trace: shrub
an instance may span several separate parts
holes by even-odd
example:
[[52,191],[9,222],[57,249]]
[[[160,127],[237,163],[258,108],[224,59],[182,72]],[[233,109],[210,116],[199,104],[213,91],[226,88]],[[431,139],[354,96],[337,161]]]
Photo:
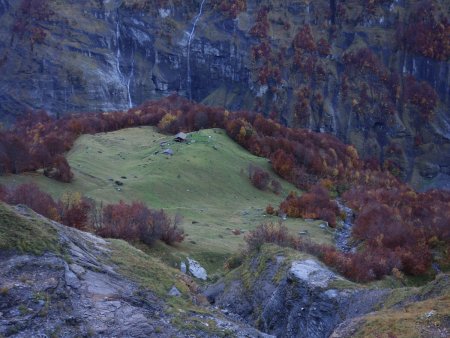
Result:
[[65,193],[62,197],[58,204],[58,209],[61,223],[74,228],[85,230],[89,227],[89,215],[92,208],[92,204],[85,198],[79,193]]
[[304,25],[298,32],[294,38],[293,43],[292,42],[294,49],[304,50],[310,52],[315,52],[317,48],[317,45],[313,36],[311,28],[309,25]]
[[214,0],[213,5],[218,7],[221,12],[225,15],[230,18],[236,18],[239,13],[246,10],[247,7],[246,0]]
[[271,243],[276,244],[280,246],[287,247],[293,247],[293,239],[291,235],[289,235],[287,227],[280,225],[276,225],[272,223],[267,224],[262,224],[254,230],[247,233],[244,238],[250,250],[258,250],[265,243]]
[[48,0],[23,0],[20,6],[21,15],[22,14],[30,19],[41,20],[48,20],[54,13],[49,7]]
[[279,195],[281,193],[282,189],[281,183],[277,180],[276,179],[272,179],[270,184],[273,192],[277,195]]
[[265,7],[261,7],[257,13],[256,21],[254,26],[250,29],[250,34],[255,37],[262,38],[263,38],[267,37],[269,26],[268,13],[268,9]]
[[269,173],[265,171],[261,168],[257,166],[250,164],[248,168],[248,174],[251,182],[257,189],[262,190],[268,189],[267,188],[270,181],[270,177]]
[[421,1],[414,12],[410,16],[409,21],[404,29],[400,25],[398,33],[400,40],[405,46],[409,50],[427,57],[442,61],[447,61],[450,57],[450,46],[449,42],[450,27],[450,23],[447,17],[443,16],[439,18],[435,14],[435,7],[432,1]]
[[430,253],[419,248],[415,252],[408,249],[398,248],[395,250],[387,250],[383,247],[373,248],[370,250],[365,250],[355,253],[344,253],[339,251],[334,247],[326,245],[320,245],[297,238],[289,234],[286,227],[278,225],[268,224],[263,224],[246,235],[245,239],[249,250],[258,250],[265,243],[272,243],[285,247],[289,247],[318,257],[326,264],[334,268],[339,273],[354,281],[362,282],[366,282],[381,278],[386,275],[388,275],[393,271],[403,271],[408,274],[417,275],[423,274],[428,270],[430,265],[429,261]]
[[15,187],[2,187],[0,190],[4,192],[0,196],[1,200],[9,204],[15,205],[18,204],[22,204],[27,206],[36,212],[50,219],[58,221],[60,220],[58,212],[58,206],[57,204],[50,195],[40,190],[36,184],[30,183],[22,184]]
[[176,116],[169,113],[168,113],[164,115],[164,116],[160,121],[158,124],[158,128],[162,131],[168,131],[168,130],[173,123],[177,120],[177,118]]
[[13,33],[18,34],[22,40],[25,36],[29,39],[32,50],[35,43],[42,43],[47,35],[44,29],[39,24],[40,22],[49,20],[55,13],[50,8],[48,0],[22,0],[19,9],[15,14],[15,21],[13,27]]
[[182,219],[180,215],[176,215],[174,219],[173,223],[171,226],[169,222],[165,222],[162,228],[161,240],[167,244],[169,245],[173,245],[174,243],[179,242],[178,243],[183,241],[185,236],[184,234],[184,230],[179,226],[181,223]]
[[266,213],[269,215],[273,215],[275,214],[275,210],[273,206],[270,204],[268,205],[267,205],[266,209]]
[[106,206],[103,211],[103,222],[97,233],[103,237],[120,238],[129,241],[141,241],[146,244],[151,245],[156,240],[160,239],[164,241],[168,244],[172,244],[175,242],[180,242],[184,239],[183,230],[177,226],[179,222],[177,218],[173,225],[171,220],[167,214],[162,210],[157,211],[149,209],[141,202],[134,202],[130,204],[121,201],[117,204],[111,204]]
[[322,219],[328,222],[328,224],[332,227],[336,226],[336,216],[339,212],[339,209],[336,203],[330,199],[328,191],[322,185],[314,185],[307,194],[305,193],[299,197],[294,193],[289,194],[287,198],[280,204],[280,210],[291,217],[297,217],[318,219]]
[[234,269],[240,266],[243,262],[245,257],[243,253],[238,253],[229,257],[224,264],[224,269],[229,271]]
[[99,235],[103,237],[124,239],[130,241],[135,241],[140,240],[147,244],[151,244],[161,236],[162,229],[154,226],[152,215],[150,210],[142,203],[134,202],[130,205],[122,201],[117,204],[111,204],[106,206],[103,210],[103,223],[97,231]]
[[162,210],[154,210],[150,209],[140,202],[134,202],[128,205],[122,201],[116,204],[110,204],[99,210],[95,207],[94,203],[78,193],[65,193],[59,201],[55,201],[50,195],[42,191],[34,184],[24,184],[14,187],[5,187],[0,184],[0,200],[9,204],[24,204],[36,212],[50,219],[60,222],[65,225],[79,229],[95,231],[103,237],[124,239],[130,241],[141,241],[146,244],[150,245],[156,240],[161,240],[170,245],[184,240],[184,230],[180,227],[181,217],[177,215],[173,220]]
[[323,56],[327,56],[331,54],[331,47],[328,41],[323,38],[322,38],[318,41],[317,45],[317,49],[320,55]]
[[59,181],[63,182],[68,183],[72,180],[73,176],[73,174],[69,165],[65,157],[61,155],[57,155],[54,161],[54,170],[51,175],[51,177]]
[[420,114],[424,120],[429,120],[433,115],[438,101],[438,97],[435,91],[426,81],[418,82],[411,76],[407,76],[405,83],[405,98],[412,104],[419,108],[418,109]]

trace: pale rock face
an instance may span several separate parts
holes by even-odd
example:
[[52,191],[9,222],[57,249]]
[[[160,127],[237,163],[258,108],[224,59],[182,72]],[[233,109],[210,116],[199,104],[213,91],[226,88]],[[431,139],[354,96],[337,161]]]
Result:
[[206,280],[207,278],[207,273],[205,269],[196,261],[190,258],[187,258],[188,262],[189,271],[194,277],[202,280]]
[[309,260],[299,261],[293,262],[289,271],[289,275],[309,284],[314,287],[326,288],[330,281],[337,279],[339,277],[321,264],[314,260],[308,259]]
[[180,267],[180,269],[182,273],[186,273],[187,271],[186,264],[185,262],[181,262]]
[[169,290],[168,295],[173,297],[177,297],[181,296],[181,292],[174,286]]
[[259,90],[257,94],[257,97],[262,97],[267,93],[268,89],[269,89],[267,85],[263,85],[259,87]]
[[158,11],[159,11],[159,14],[161,18],[166,18],[170,16],[171,14],[171,10],[169,9],[160,8]]

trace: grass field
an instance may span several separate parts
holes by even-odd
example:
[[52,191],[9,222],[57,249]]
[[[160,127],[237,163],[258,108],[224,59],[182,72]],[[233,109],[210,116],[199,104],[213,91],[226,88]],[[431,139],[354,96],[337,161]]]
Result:
[[[170,135],[159,134],[153,127],[140,127],[108,133],[81,136],[67,156],[75,176],[73,182],[69,184],[59,183],[38,173],[0,177],[0,183],[7,184],[33,181],[55,197],[59,197],[66,191],[79,192],[98,201],[109,202],[141,200],[153,208],[162,208],[172,215],[179,214],[183,216],[183,227],[188,235],[184,242],[178,245],[175,249],[160,245],[152,249],[154,254],[174,265],[188,255],[198,260],[210,272],[220,272],[224,259],[244,246],[243,235],[236,236],[232,233],[232,229],[250,230],[263,222],[272,221],[277,222],[278,218],[265,215],[265,207],[270,203],[277,207],[289,191],[296,190],[292,185],[275,176],[266,159],[253,156],[234,142],[221,129],[210,129],[191,134],[191,143],[175,143]],[[261,191],[252,186],[246,173],[249,163],[260,166],[269,172],[282,183],[283,192],[278,196],[270,191]],[[325,243],[332,243],[332,231],[319,228],[320,221],[287,220],[283,223],[294,233],[307,230],[309,237],[316,242]],[[163,155],[162,151],[168,148],[173,150],[174,156]],[[114,181],[121,181],[123,185],[117,185]]]

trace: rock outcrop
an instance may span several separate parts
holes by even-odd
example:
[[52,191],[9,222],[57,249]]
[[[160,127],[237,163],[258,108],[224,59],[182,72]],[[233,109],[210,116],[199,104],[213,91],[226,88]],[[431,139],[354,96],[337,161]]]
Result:
[[[448,14],[445,1],[396,0],[367,2],[353,1],[264,1],[245,0],[232,2],[235,10],[228,9],[226,1],[206,0],[193,30],[193,22],[199,13],[201,1],[100,0],[66,1],[40,1],[34,7],[29,0],[18,1],[2,0],[0,4],[0,63],[0,109],[3,120],[13,120],[13,115],[28,109],[45,109],[52,113],[121,110],[174,92],[208,104],[224,106],[230,109],[250,109],[273,115],[288,125],[333,133],[345,141],[354,144],[365,156],[377,158],[398,175],[423,188],[439,186],[448,181],[450,173],[450,136],[449,103],[450,65],[448,61]],[[420,34],[411,32],[416,25],[416,20],[420,21]],[[416,34],[425,39],[414,43]],[[434,45],[427,46],[426,41],[434,41]],[[426,38],[432,32],[434,39]]]
[[[58,230],[63,246],[67,248],[66,256],[62,257],[53,253],[47,253],[42,256],[6,253],[1,255],[0,262],[1,287],[4,291],[0,298],[0,333],[6,336],[29,337],[58,335],[63,336],[89,335],[94,336],[128,336],[135,337],[152,335],[158,330],[163,330],[169,334],[176,334],[164,314],[164,303],[150,291],[139,290],[139,286],[115,272],[113,266],[101,263],[102,259],[106,259],[109,251],[107,242],[100,238],[53,223]],[[32,215],[25,209],[17,209],[25,216]]]
[[189,273],[196,278],[203,280],[206,280],[207,278],[207,273],[205,269],[200,265],[200,263],[191,258],[187,258],[189,269]]
[[[364,326],[367,315],[379,310],[397,291],[389,289],[365,287],[348,281],[339,276],[310,256],[271,246],[264,246],[260,252],[247,259],[241,267],[220,281],[205,290],[205,294],[211,303],[247,321],[263,331],[279,337],[328,337],[334,333],[334,337],[350,337]],[[409,301],[418,301],[421,297],[415,296],[411,292]],[[396,304],[398,311],[403,311],[400,299]],[[447,322],[443,327],[443,333],[450,331]],[[445,290],[447,297],[449,292],[448,275]],[[434,286],[434,290],[439,290],[440,286]],[[408,294],[403,289],[400,294]],[[403,305],[409,302],[403,299]]]
[[[192,320],[200,326],[190,325],[189,319],[183,323],[184,327],[177,326],[176,314],[169,314],[167,305],[164,299],[152,290],[146,288],[118,271],[118,267],[111,262],[112,250],[108,242],[95,236],[48,221],[25,208],[16,207],[15,211],[21,214],[22,219],[31,219],[49,229],[56,229],[61,251],[48,251],[42,255],[34,255],[13,250],[0,250],[0,336],[15,337],[77,337],[81,336],[98,337],[188,337],[193,335],[197,337],[215,337],[224,332],[241,337],[269,337],[245,325],[232,321],[205,308],[203,314],[193,314]],[[174,286],[177,293],[173,296],[184,297]],[[21,225],[17,224],[18,230],[28,231],[27,227],[21,230]]]
[[[229,285],[223,285],[223,291],[217,294],[217,284],[206,291],[207,296],[214,305],[225,308],[232,313],[235,313],[256,324],[259,329],[279,337],[328,337],[337,325],[349,318],[364,314],[372,311],[375,305],[386,297],[387,292],[383,290],[366,291],[334,287],[344,280],[313,259],[307,258],[286,263],[287,256],[279,255],[272,261],[262,262],[264,256],[256,257],[249,267],[249,274],[259,275],[246,285],[245,278],[233,280]],[[265,266],[264,270],[258,273],[261,265]]]

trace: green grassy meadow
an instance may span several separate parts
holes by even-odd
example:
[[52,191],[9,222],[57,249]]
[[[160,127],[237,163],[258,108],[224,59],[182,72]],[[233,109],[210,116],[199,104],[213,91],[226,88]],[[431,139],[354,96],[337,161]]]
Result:
[[[276,176],[271,169],[267,159],[254,156],[234,142],[221,129],[210,129],[190,134],[190,143],[178,143],[173,141],[173,136],[159,133],[152,127],[139,127],[107,133],[81,136],[67,156],[74,174],[74,181],[69,184],[57,182],[37,173],[0,177],[0,184],[17,184],[32,181],[58,199],[66,192],[79,192],[100,202],[109,203],[121,200],[128,201],[139,200],[154,208],[162,208],[172,215],[179,214],[183,216],[183,226],[187,235],[185,241],[174,248],[159,244],[144,251],[149,251],[174,265],[187,255],[196,259],[211,273],[220,272],[226,258],[244,246],[243,234],[237,236],[232,233],[232,229],[251,230],[263,222],[278,222],[278,217],[265,216],[265,208],[269,203],[276,207],[291,190],[297,190],[292,185]],[[262,167],[282,183],[283,192],[278,196],[270,191],[261,191],[252,186],[246,174],[249,163]],[[298,219],[289,219],[283,223],[294,233],[306,230],[312,240],[321,243],[332,243],[333,234],[331,230],[319,228],[320,221],[306,221]],[[173,149],[174,156],[161,154],[167,148]],[[115,181],[121,181],[123,185],[117,185]]]

